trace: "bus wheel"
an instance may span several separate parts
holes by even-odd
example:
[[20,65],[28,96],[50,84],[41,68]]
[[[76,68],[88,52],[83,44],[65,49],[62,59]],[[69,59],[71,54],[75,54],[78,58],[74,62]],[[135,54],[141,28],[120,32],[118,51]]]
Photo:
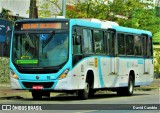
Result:
[[88,99],[89,93],[89,83],[86,82],[86,86],[83,90],[79,90],[78,92],[78,96],[79,98],[84,100],[87,99]]
[[134,80],[132,76],[129,76],[128,88],[127,86],[126,91],[126,95],[128,96],[132,96],[133,95],[134,85]]
[[128,87],[120,88],[118,88],[117,93],[118,95],[123,96],[132,96],[133,95],[134,85],[134,80],[132,76],[129,76],[128,85]]
[[91,88],[89,90],[89,97],[94,97],[94,94],[97,92]]
[[38,91],[32,91],[32,96],[34,100],[41,100],[42,98],[42,92]]

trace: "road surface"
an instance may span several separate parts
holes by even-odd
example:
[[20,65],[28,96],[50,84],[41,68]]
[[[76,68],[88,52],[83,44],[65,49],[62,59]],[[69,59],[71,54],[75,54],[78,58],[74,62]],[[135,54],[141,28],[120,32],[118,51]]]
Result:
[[[30,110],[35,108],[30,108],[36,106],[38,110],[39,109],[41,109],[44,111],[38,111],[38,113],[50,113],[52,112],[48,109],[50,109],[54,111],[52,113],[160,113],[160,110],[158,110],[160,107],[160,94],[159,81],[155,83],[157,84],[151,85],[153,87],[154,85],[154,88],[150,90],[144,88],[143,90],[138,90],[134,91],[134,95],[132,96],[119,96],[114,92],[102,92],[96,93],[94,97],[90,98],[87,100],[79,100],[76,95],[68,95],[64,94],[54,93],[51,94],[51,98],[44,98],[41,100],[36,101],[32,99],[31,93],[27,91],[17,90],[11,90],[9,84],[0,84],[0,103],[1,107],[0,109],[2,109],[2,105],[11,105],[13,111],[7,111],[1,110],[0,113],[17,113],[17,109],[23,110],[19,112],[31,113],[31,111],[22,111],[25,110]],[[32,113],[37,113],[37,111],[32,111]],[[18,106],[22,106],[19,109]]]
[[[6,96],[0,97],[0,104],[5,105],[13,105],[17,106],[17,104],[22,106],[29,105],[33,105],[37,106],[42,105],[41,109],[46,108],[51,109],[55,109],[54,113],[62,113],[62,109],[64,113],[112,113],[160,113],[157,107],[157,106],[160,102],[160,92],[159,88],[154,90],[148,91],[135,91],[133,96],[129,97],[125,96],[117,96],[116,93],[109,92],[104,94],[97,94],[93,97],[87,100],[78,100],[77,96],[75,95],[59,95],[53,96],[50,98],[45,98],[41,100],[38,101],[32,100],[31,96],[29,92],[24,92],[26,93],[28,94],[28,97],[22,96],[24,95],[18,96],[16,95],[24,94],[23,90],[19,92],[21,93],[13,92],[11,96]],[[50,111],[43,111],[43,113],[50,113]],[[0,112],[8,113],[8,111],[0,111]],[[16,107],[12,109],[17,109]],[[33,113],[37,111],[32,111]],[[37,113],[41,113],[40,111]]]

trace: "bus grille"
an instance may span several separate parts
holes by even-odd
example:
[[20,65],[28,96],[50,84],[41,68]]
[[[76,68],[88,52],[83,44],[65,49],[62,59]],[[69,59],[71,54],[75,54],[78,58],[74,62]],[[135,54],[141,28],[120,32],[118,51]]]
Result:
[[35,82],[22,82],[23,85],[27,88],[31,88],[36,85],[42,85],[44,89],[45,88],[51,88],[53,86],[54,82],[37,82],[39,83]]

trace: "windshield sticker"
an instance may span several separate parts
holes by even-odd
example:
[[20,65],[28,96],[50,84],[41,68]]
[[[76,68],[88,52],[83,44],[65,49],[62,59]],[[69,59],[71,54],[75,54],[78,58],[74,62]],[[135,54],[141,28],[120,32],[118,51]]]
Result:
[[40,40],[42,41],[47,39],[47,34],[40,34]]
[[17,60],[16,63],[19,64],[38,64],[38,60]]

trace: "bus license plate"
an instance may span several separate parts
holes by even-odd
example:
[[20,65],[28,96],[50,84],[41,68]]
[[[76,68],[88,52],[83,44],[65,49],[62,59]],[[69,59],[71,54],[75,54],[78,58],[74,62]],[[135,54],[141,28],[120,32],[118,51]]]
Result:
[[37,90],[42,90],[43,88],[43,86],[41,85],[36,85],[32,87],[32,89]]

